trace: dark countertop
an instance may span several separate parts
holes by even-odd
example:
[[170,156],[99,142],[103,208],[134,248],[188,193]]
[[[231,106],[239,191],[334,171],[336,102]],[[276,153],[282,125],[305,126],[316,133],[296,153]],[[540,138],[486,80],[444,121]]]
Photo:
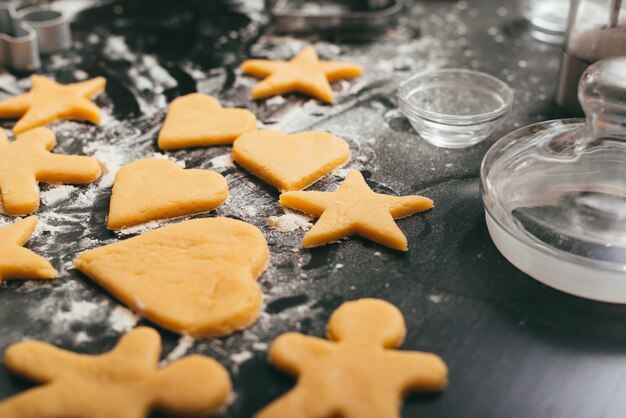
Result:
[[[265,227],[267,216],[283,214],[276,202],[278,193],[242,171],[213,159],[229,152],[228,147],[173,152],[166,155],[191,167],[213,168],[227,176],[232,200],[214,214],[240,218],[263,228],[271,248],[272,264],[260,279],[267,301],[258,323],[248,330],[223,339],[197,340],[189,349],[177,336],[163,330],[164,357],[178,345],[178,351],[212,355],[230,370],[237,395],[223,417],[248,417],[291,387],[294,381],[266,363],[266,345],[282,332],[296,330],[321,337],[329,314],[345,300],[374,296],[395,303],[405,315],[409,332],[403,349],[436,352],[450,367],[450,386],[441,396],[409,396],[403,410],[404,417],[623,417],[626,404],[626,307],[585,301],[547,288],[514,268],[498,252],[488,236],[479,191],[479,166],[485,151],[503,134],[528,123],[562,117],[553,103],[560,49],[532,40],[512,1],[495,0],[417,2],[404,11],[397,27],[374,41],[346,42],[273,36],[253,2],[238,6],[233,1],[162,1],[95,4],[77,14],[72,27],[76,45],[71,50],[45,59],[42,72],[64,82],[100,75],[108,77],[107,93],[98,99],[108,119],[100,128],[68,121],[53,125],[59,140],[57,152],[93,154],[112,165],[159,152],[155,144],[167,101],[195,90],[214,95],[229,105],[249,107],[266,127],[292,132],[305,129],[327,130],[348,140],[354,152],[352,166],[362,171],[374,189],[383,193],[423,194],[435,200],[436,209],[398,222],[409,238],[410,251],[404,255],[357,238],[313,250],[298,248],[302,230],[283,233]],[[0,349],[23,338],[35,338],[88,354],[107,351],[133,322],[107,293],[70,267],[76,253],[119,239],[105,227],[111,176],[94,185],[65,189],[43,188],[49,195],[39,214],[46,226],[27,246],[49,258],[63,276],[54,282],[8,282],[0,288]],[[444,66],[475,68],[506,80],[517,92],[512,116],[486,142],[465,150],[440,150],[419,139],[397,110],[394,92],[398,83],[417,70]],[[358,61],[368,69],[363,79],[336,85],[338,101],[332,108],[296,95],[253,104],[246,98],[254,81],[235,69],[247,57],[288,58],[307,42],[315,42],[322,57]],[[0,74],[0,90],[7,96],[29,88],[27,78]],[[28,386],[0,367],[0,397],[6,397]],[[340,171],[313,186],[328,191],[342,182]]]

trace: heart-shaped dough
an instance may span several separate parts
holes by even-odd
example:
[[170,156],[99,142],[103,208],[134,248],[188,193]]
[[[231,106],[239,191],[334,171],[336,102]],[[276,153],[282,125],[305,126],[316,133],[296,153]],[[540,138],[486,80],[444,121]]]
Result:
[[242,221],[226,218],[201,218],[163,227],[129,239],[87,251],[79,255],[74,263],[76,267],[135,311],[157,324],[173,331],[194,336],[222,336],[250,326],[257,318],[263,295],[255,279],[266,269],[269,259],[269,252],[266,240],[259,229]]
[[258,177],[282,191],[300,190],[315,182],[350,159],[350,150],[347,142],[340,138],[325,132],[308,131],[290,135],[274,131],[265,130],[247,133],[241,136],[234,142],[232,154],[237,163]]
[[250,111],[243,109],[224,109],[214,97],[198,93],[193,93],[175,99],[170,105],[169,110],[162,129],[159,134],[158,145],[161,149],[172,149],[216,145],[232,144],[235,139],[244,133],[255,130],[257,125],[256,117]]
[[185,170],[172,161],[159,159],[141,159],[125,165],[117,172],[112,192],[108,222],[108,229],[116,230],[141,224],[153,220],[169,218],[205,212],[212,210],[224,203],[228,196],[228,186],[223,176],[216,172],[202,169],[191,169]]

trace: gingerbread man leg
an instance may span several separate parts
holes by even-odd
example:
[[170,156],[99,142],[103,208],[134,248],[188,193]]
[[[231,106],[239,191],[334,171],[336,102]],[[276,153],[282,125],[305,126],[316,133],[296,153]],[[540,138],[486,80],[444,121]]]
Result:
[[2,200],[6,213],[13,216],[31,213],[36,211],[39,207],[39,190],[38,183],[32,173],[21,172],[16,172],[9,176],[4,176],[0,184],[0,192],[2,196]]
[[254,418],[284,418],[289,417],[296,418],[317,418],[333,416],[334,412],[332,406],[325,402],[324,397],[315,397],[307,388],[297,385],[296,387],[283,396],[273,402],[256,415]]
[[[62,416],[67,410],[66,403],[71,401],[67,396],[67,392],[57,384],[34,389],[4,401],[0,405],[0,416],[3,418],[57,418]],[[50,402],[51,398],[55,399],[55,402]]]

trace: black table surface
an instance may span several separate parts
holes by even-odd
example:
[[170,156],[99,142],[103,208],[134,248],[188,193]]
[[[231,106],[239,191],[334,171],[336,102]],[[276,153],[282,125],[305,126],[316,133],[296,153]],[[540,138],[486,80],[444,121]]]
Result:
[[[249,329],[221,339],[188,341],[162,329],[164,358],[172,351],[207,354],[219,360],[231,372],[236,396],[221,417],[248,417],[293,386],[294,380],[273,369],[266,361],[267,347],[276,336],[291,330],[322,337],[329,314],[344,301],[364,297],[378,297],[396,304],[406,317],[408,335],[402,349],[428,351],[440,354],[450,367],[449,387],[440,395],[415,395],[408,397],[401,413],[406,417],[605,417],[626,415],[626,307],[587,301],[549,289],[516,269],[495,248],[487,232],[479,189],[479,168],[484,153],[502,135],[528,123],[562,117],[553,101],[561,49],[533,40],[515,2],[500,0],[410,2],[395,27],[373,40],[300,38],[274,35],[257,2],[156,0],[127,2],[57,3],[73,9],[73,48],[45,59],[41,73],[65,82],[100,75],[107,77],[107,92],[96,100],[106,113],[106,121],[99,128],[71,121],[53,124],[59,143],[56,152],[122,155],[124,162],[158,152],[156,138],[169,101],[195,90],[216,96],[226,105],[250,108],[265,128],[294,132],[307,129],[327,130],[348,140],[354,155],[349,167],[361,170],[375,191],[394,194],[422,194],[435,199],[436,209],[398,222],[409,239],[410,251],[404,255],[358,238],[311,250],[300,249],[301,230],[284,233],[266,227],[267,217],[284,213],[276,203],[278,193],[239,168],[219,163],[230,147],[218,147],[172,152],[165,155],[192,167],[213,168],[226,176],[232,193],[230,203],[209,214],[239,218],[261,227],[269,243],[273,261],[260,280],[266,299],[259,321]],[[35,338],[83,353],[99,353],[110,349],[129,325],[121,319],[117,301],[70,265],[78,252],[122,239],[104,228],[111,186],[103,179],[98,184],[73,188],[59,199],[49,199],[38,214],[47,226],[26,245],[48,258],[63,275],[51,282],[8,282],[0,287],[0,349],[23,338]],[[420,139],[397,109],[395,91],[399,82],[421,69],[459,66],[492,73],[515,89],[515,103],[510,116],[487,141],[459,151],[437,148]],[[359,62],[367,68],[362,79],[334,84],[338,101],[333,107],[296,95],[254,103],[247,98],[254,81],[237,70],[240,62],[248,57],[286,59],[311,42],[324,58]],[[27,74],[0,74],[3,98],[29,89]],[[0,397],[6,397],[31,386],[0,367]],[[318,190],[333,190],[346,172],[339,171],[312,187]],[[90,205],[78,204],[87,196],[91,196]]]

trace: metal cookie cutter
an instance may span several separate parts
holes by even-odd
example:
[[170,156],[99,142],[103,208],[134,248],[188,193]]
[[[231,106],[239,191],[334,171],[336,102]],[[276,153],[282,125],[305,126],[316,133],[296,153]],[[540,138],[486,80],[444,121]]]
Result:
[[265,7],[271,18],[276,32],[302,33],[331,33],[336,32],[344,34],[351,33],[378,33],[383,31],[395,18],[401,10],[403,5],[403,0],[364,0],[344,2],[335,2],[323,1],[315,2],[300,0],[265,0]]
[[68,19],[61,12],[38,6],[29,7],[17,12],[12,4],[2,3],[0,7],[0,67],[9,67],[17,71],[33,71],[41,67],[40,53],[47,54],[69,48],[72,42]]

